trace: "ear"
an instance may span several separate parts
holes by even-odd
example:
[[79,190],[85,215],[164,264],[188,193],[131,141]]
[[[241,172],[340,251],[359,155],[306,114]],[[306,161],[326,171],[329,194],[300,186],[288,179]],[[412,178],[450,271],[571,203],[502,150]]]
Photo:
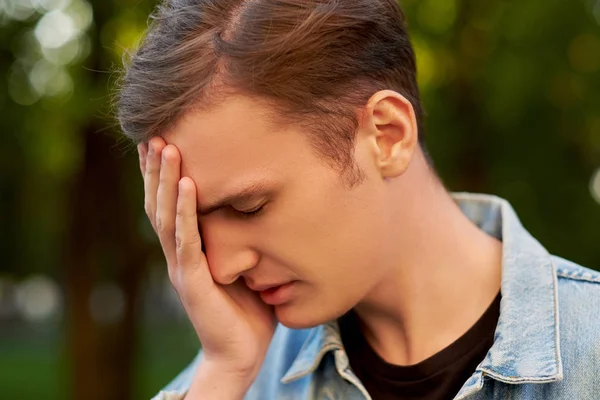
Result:
[[359,129],[360,134],[366,135],[370,147],[375,158],[375,164],[383,178],[393,178],[401,175],[406,171],[418,144],[418,131],[415,113],[412,104],[403,96],[396,92],[389,90],[382,90],[374,94],[369,100],[363,112]]

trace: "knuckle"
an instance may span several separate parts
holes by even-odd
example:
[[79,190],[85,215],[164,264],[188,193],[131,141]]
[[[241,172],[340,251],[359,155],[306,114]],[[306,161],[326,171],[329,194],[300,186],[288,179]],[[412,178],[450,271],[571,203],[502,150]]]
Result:
[[178,254],[180,254],[184,247],[184,245],[183,238],[180,236],[182,235],[177,234],[175,237],[176,248],[178,252]]
[[195,245],[200,243],[200,237],[198,233],[191,234],[188,240],[188,244],[191,245]]
[[167,229],[163,218],[157,213],[157,214],[155,218],[155,222],[156,228],[158,233],[165,233]]
[[149,202],[145,202],[144,207],[145,212],[150,219],[152,220],[154,213],[151,206]]
[[178,271],[172,271],[174,272],[169,272],[169,279],[171,283],[171,285],[173,289],[176,293],[180,300],[183,300],[182,295],[182,286],[180,281],[180,277]]
[[181,234],[175,234],[175,242],[178,255],[180,255],[190,246],[196,245],[200,243],[200,237],[198,234],[186,235],[185,239]]
[[169,266],[168,269],[168,273],[169,279],[173,287],[177,290],[178,282],[178,278],[177,269],[173,267]]
[[154,176],[160,169],[160,167],[154,162],[152,162],[152,158],[151,160],[147,165],[146,171],[147,175],[152,176]]

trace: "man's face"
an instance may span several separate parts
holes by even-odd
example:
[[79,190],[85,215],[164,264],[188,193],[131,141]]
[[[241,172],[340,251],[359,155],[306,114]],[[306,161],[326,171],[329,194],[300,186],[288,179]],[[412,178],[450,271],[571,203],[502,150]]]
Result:
[[[210,111],[191,112],[164,138],[180,150],[182,161],[182,175],[191,177],[196,184],[198,207],[201,212],[223,198],[246,192],[246,197],[232,200],[222,207],[198,218],[212,276],[218,284],[228,284],[241,277],[251,289],[259,290],[290,283],[284,286],[262,291],[261,298],[274,306],[277,319],[285,325],[296,328],[313,326],[338,317],[361,301],[382,278],[389,265],[384,249],[389,247],[389,218],[385,213],[384,186],[374,166],[368,146],[363,146],[359,135],[354,156],[367,177],[362,184],[350,189],[342,176],[319,157],[307,139],[307,133],[296,127],[276,125],[266,117],[267,108],[261,103],[240,96],[233,97]],[[256,215],[241,214],[260,209]]]

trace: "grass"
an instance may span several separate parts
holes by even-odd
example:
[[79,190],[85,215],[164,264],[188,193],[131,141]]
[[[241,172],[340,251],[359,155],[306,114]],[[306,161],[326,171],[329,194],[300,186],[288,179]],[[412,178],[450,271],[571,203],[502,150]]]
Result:
[[[68,369],[64,357],[62,332],[56,329],[33,330],[23,327],[9,331],[0,326],[0,398],[5,399],[23,400],[30,399],[61,400],[69,398],[69,382]],[[190,362],[198,350],[198,342],[193,331],[186,322],[143,326],[138,343],[138,350],[135,362],[133,387],[134,399],[149,399]]]

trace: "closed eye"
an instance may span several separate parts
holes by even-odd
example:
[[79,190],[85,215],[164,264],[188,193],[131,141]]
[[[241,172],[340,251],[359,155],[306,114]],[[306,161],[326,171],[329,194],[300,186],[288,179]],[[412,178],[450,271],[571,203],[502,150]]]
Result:
[[262,213],[264,209],[264,205],[263,205],[251,210],[239,210],[232,207],[233,210],[239,215],[243,218],[250,218],[255,217]]

